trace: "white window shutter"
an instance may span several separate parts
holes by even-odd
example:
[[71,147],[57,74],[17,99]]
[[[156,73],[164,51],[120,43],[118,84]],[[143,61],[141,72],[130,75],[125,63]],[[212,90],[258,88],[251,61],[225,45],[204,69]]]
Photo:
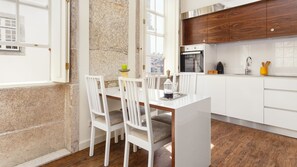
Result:
[[52,0],[50,1],[51,9],[51,42],[50,40],[51,46],[51,80],[55,82],[58,82],[65,83],[69,82],[70,60],[70,4],[70,0]]

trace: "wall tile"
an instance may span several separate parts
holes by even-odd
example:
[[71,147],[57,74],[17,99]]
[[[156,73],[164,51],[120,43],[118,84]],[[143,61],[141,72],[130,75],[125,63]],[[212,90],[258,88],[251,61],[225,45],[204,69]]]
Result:
[[251,73],[255,75],[259,75],[259,69],[261,66],[261,62],[271,61],[272,62],[269,68],[269,74],[274,75],[290,75],[297,76],[297,69],[295,63],[297,60],[297,37],[293,37],[289,38],[268,39],[245,41],[232,43],[220,44],[217,45],[217,51],[218,61],[222,61],[225,65],[225,69],[226,73],[244,73],[245,65],[245,59],[249,56],[251,56],[253,60],[251,67],[252,72]]

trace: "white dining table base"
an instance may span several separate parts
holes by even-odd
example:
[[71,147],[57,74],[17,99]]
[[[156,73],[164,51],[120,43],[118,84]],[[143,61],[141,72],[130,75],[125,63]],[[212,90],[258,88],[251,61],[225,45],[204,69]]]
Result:
[[[171,112],[172,116],[172,167],[206,167],[210,166],[211,162],[211,115],[210,111],[211,101],[210,97],[200,97],[196,95],[187,95],[178,99],[165,101],[159,98],[165,94],[159,90],[149,90],[149,99],[150,107],[165,111]],[[118,88],[107,88],[106,93],[107,97],[113,99],[120,100],[120,93]],[[143,104],[140,98],[140,105],[144,105]],[[139,93],[141,94],[141,90]]]
[[172,166],[181,167],[206,167],[210,166],[211,162],[211,127],[210,102],[210,98],[206,99],[202,100],[175,110],[174,113],[175,114],[174,118],[175,120],[173,128],[174,132],[174,140],[172,144],[174,145],[175,153],[174,159],[176,164]]

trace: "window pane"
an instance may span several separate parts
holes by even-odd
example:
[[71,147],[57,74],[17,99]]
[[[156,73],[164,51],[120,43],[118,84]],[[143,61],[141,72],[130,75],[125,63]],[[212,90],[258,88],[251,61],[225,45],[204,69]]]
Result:
[[156,28],[157,26],[156,30],[157,28],[157,33],[160,34],[164,34],[164,18],[163,17],[157,16],[157,23]]
[[146,35],[146,55],[154,55],[156,52],[156,48],[155,48],[156,46],[156,42],[155,44],[156,40],[156,37],[152,35]]
[[156,0],[156,12],[162,14],[164,14],[164,0]]
[[155,22],[156,16],[154,14],[148,13],[147,14],[147,20],[146,18],[147,22],[147,31],[152,32],[156,32],[156,27]]
[[[50,56],[49,52],[47,48],[39,48],[25,47],[27,48],[22,48],[22,52],[18,54],[23,54],[23,56],[6,56],[5,57],[5,53],[1,52],[4,56],[0,56],[0,68],[1,66],[0,74],[0,83],[23,82],[45,81],[49,81],[50,79]],[[8,51],[10,52],[5,52],[10,55],[15,52]]]
[[20,34],[21,32],[20,41],[22,42],[36,44],[43,44],[47,45],[48,43],[49,30],[48,27],[48,5],[47,0],[20,0]]
[[[8,15],[8,17],[12,17],[15,18],[16,14],[16,0],[0,0],[0,10],[1,16],[6,15]],[[1,23],[0,25],[3,25],[3,23],[1,19]]]
[[[156,0],[146,0],[146,5],[147,9],[154,11],[155,11],[155,2]],[[160,0],[157,0],[158,1]]]
[[146,72],[148,73],[163,74],[164,72],[164,59],[161,57],[147,57],[146,60]]
[[[15,42],[16,40],[16,1],[14,1],[0,0],[0,41],[5,42]],[[5,49],[6,49],[6,46],[4,46],[0,48],[0,50]],[[9,49],[8,47],[7,49]]]
[[156,44],[157,42],[156,49],[156,56],[163,56],[164,48],[164,38],[162,37],[157,37],[156,41],[157,39]]

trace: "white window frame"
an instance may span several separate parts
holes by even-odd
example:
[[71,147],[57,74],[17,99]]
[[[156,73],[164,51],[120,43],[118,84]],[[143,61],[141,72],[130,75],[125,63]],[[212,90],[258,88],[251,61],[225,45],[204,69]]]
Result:
[[[163,51],[164,71],[164,75],[167,70],[170,70],[172,74],[177,73],[178,73],[179,57],[179,52],[180,42],[179,38],[180,22],[180,0],[164,0],[164,8],[165,13],[164,26],[164,36],[165,34]],[[140,56],[139,65],[139,70],[142,77],[146,75],[145,65],[146,65],[145,61],[146,61],[145,51],[146,47],[145,42],[145,32],[146,28],[142,21],[146,19],[146,17],[145,0],[140,0],[140,22],[140,27],[139,44],[140,42],[139,49]],[[132,19],[134,18],[129,18]]]
[[[147,59],[148,55],[146,55],[146,35],[152,35],[158,37],[163,37],[163,54],[164,68],[165,66],[165,62],[164,60],[166,57],[166,50],[165,48],[167,39],[166,38],[166,18],[167,20],[166,12],[167,8],[166,6],[167,0],[163,0],[164,2],[164,13],[162,14],[150,10],[146,8],[146,0],[140,0],[140,40],[139,38],[140,46],[140,66],[139,68],[141,72],[140,73],[142,77],[146,76],[147,72],[146,57]],[[148,13],[150,13],[154,15],[159,16],[164,18],[164,27],[163,34],[158,34],[157,31],[152,33],[152,32],[147,31],[146,22],[147,24],[147,18],[146,18]],[[157,19],[155,19],[155,25],[157,28]],[[165,68],[164,69],[163,74],[165,73]],[[152,57],[154,56],[150,56],[148,57]],[[157,44],[158,43],[154,44],[157,45]]]
[[[17,42],[1,42],[0,40],[0,45],[10,45],[22,47],[29,47],[48,48],[50,52],[50,78],[49,82],[69,83],[70,79],[70,0],[48,0],[48,24],[49,28],[48,39],[48,44],[28,43],[20,42],[20,19],[19,10],[20,0],[15,0],[16,4],[16,10],[17,32]],[[59,4],[59,10],[56,12],[52,12],[52,4]],[[53,29],[56,31],[53,33]],[[59,15],[56,14],[58,11]],[[56,24],[51,24],[54,22]],[[13,0],[6,0],[11,1]],[[35,6],[34,4],[31,5]]]
[[[48,0],[48,28],[49,32],[48,37],[48,43],[46,46],[45,44],[31,43],[21,42],[20,39],[21,34],[20,33],[20,26],[21,28],[20,21],[20,10],[19,8],[20,4],[30,5],[25,3],[20,2],[20,0],[15,0],[16,6],[16,19],[17,25],[16,23],[17,37],[16,42],[6,42],[0,41],[0,45],[18,46],[19,47],[31,47],[46,48],[50,48],[51,34],[51,0]],[[10,1],[14,2],[14,0],[8,0],[6,1]]]

